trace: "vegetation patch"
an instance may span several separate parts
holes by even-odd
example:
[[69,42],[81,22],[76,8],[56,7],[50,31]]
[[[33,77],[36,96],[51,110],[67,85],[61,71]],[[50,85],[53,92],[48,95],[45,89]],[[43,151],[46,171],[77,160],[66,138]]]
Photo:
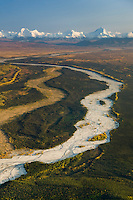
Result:
[[[132,157],[133,147],[132,143],[133,118],[132,114],[133,110],[132,101],[133,103],[133,83],[132,79],[133,73],[133,51],[124,49],[123,51],[110,51],[106,52],[73,55],[71,58],[75,57],[75,61],[67,61],[60,56],[58,59],[54,58],[49,59],[47,63],[55,64],[60,62],[67,65],[76,65],[87,68],[91,67],[99,71],[104,71],[105,73],[117,78],[124,80],[124,85],[126,85],[119,94],[119,98],[113,106],[115,111],[119,112],[119,123],[120,125],[118,129],[111,131],[111,142],[100,146],[100,148],[86,152],[73,158],[70,158],[60,162],[48,165],[49,164],[37,163],[26,164],[27,175],[13,181],[6,183],[0,187],[0,198],[4,200],[7,199],[56,199],[61,200],[65,199],[106,200],[112,199],[115,200],[128,200],[133,198],[133,184]],[[70,93],[66,86],[62,87],[64,83],[75,83],[70,80],[70,73],[69,78],[60,80],[57,78],[48,83],[62,89],[66,92],[67,98],[62,101],[55,104],[57,106],[49,106],[28,114],[14,121],[11,128],[18,127],[19,124],[23,123],[23,126],[27,124],[27,129],[25,132],[31,128],[31,121],[35,124],[36,121],[41,128],[40,120],[43,125],[43,129],[45,130],[44,138],[50,138],[52,142],[52,133],[56,135],[54,138],[56,142],[51,143],[51,146],[53,146],[61,142],[60,136],[63,136],[61,141],[65,140],[63,133],[69,137],[71,136],[68,134],[73,132],[72,128],[75,121],[81,119],[86,112],[80,105],[73,103],[72,99],[76,99],[77,97],[72,89],[74,84],[70,86],[72,92]],[[86,95],[85,88],[80,89],[76,89],[79,95],[83,96]],[[20,137],[20,131],[15,131],[15,136],[13,138]],[[90,82],[86,82],[91,88],[96,89]],[[46,62],[48,58],[41,58],[40,62]],[[29,144],[32,143],[33,137],[29,137]],[[71,109],[75,104],[75,112]],[[66,76],[65,70],[64,73],[60,78]],[[25,142],[24,138],[28,138],[24,136],[21,143]],[[120,57],[120,61],[116,60],[116,57]],[[69,126],[65,126],[67,120]],[[116,96],[111,97],[114,101]],[[63,118],[65,121],[64,125],[62,122]],[[64,102],[67,107],[64,108]],[[9,135],[9,129],[6,129]],[[34,140],[33,147],[36,143]],[[84,82],[80,80],[82,85]],[[28,123],[29,121],[30,127],[28,127]],[[59,132],[62,128],[63,132]],[[67,128],[70,132],[66,132]],[[49,143],[50,139],[46,139]],[[54,123],[49,123],[53,120]],[[75,97],[71,95],[74,93]],[[37,131],[33,132],[31,133],[37,133]],[[39,135],[42,133],[38,131]],[[82,62],[77,60],[83,60]],[[24,124],[24,120],[26,120],[25,124]],[[18,146],[22,146],[19,143]],[[121,59],[123,55],[123,60]]]
[[104,133],[97,135],[89,139],[88,141],[94,141],[103,140],[107,138],[107,135],[104,131]]
[[88,122],[83,124],[82,124],[77,127],[83,128],[82,127],[90,125],[90,123]]
[[62,76],[60,76],[51,80],[47,81],[47,86],[52,88],[55,87],[60,89],[66,94],[66,98],[59,102],[54,105],[50,105],[46,107],[40,108],[36,110],[26,114],[11,122],[2,126],[2,128],[11,140],[15,148],[22,148],[27,147],[32,149],[37,148],[43,149],[52,147],[57,145],[67,140],[72,135],[75,130],[74,124],[78,121],[83,118],[87,110],[80,104],[80,100],[91,93],[106,88],[105,84],[103,83],[98,84],[98,81],[88,79],[88,76],[82,73],[66,69],[62,69]]
[[100,154],[101,151],[98,147],[97,149],[80,154],[72,158],[67,159],[53,164],[45,164],[36,162],[29,164],[25,164],[27,175],[13,181],[1,185],[0,192],[0,198],[3,199],[16,199],[14,198],[21,199],[52,199],[50,200],[57,199],[63,200],[70,199],[101,200],[106,199],[104,200],[110,199],[121,200],[128,199],[128,197],[132,195],[131,186],[131,181],[120,177],[115,177],[110,175],[106,176],[93,176],[93,167],[98,160],[96,162],[95,158]]

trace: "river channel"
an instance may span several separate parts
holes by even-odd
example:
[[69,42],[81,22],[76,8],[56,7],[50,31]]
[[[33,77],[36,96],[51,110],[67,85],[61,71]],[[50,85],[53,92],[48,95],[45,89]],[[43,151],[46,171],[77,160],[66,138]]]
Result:
[[[67,68],[71,70],[78,71],[87,74],[89,79],[94,79],[100,81],[105,82],[108,87],[106,90],[99,91],[89,95],[80,101],[82,105],[87,108],[86,116],[75,124],[76,130],[71,138],[65,142],[53,148],[49,149],[41,150],[37,150],[33,151],[30,155],[16,155],[9,159],[0,159],[0,184],[4,183],[19,177],[27,173],[24,167],[24,163],[29,163],[37,161],[45,163],[52,163],[60,161],[74,156],[85,151],[97,148],[98,145],[110,142],[110,131],[117,128],[119,125],[117,121],[110,117],[110,112],[113,102],[109,97],[113,94],[120,91],[120,89],[123,83],[117,81],[101,75],[95,72],[87,70],[72,67],[62,66],[57,66],[58,67]],[[94,138],[92,137],[106,132],[107,138],[103,140],[91,141],[88,139]],[[100,100],[105,103],[102,105],[100,104]],[[51,66],[50,64],[46,66]]]

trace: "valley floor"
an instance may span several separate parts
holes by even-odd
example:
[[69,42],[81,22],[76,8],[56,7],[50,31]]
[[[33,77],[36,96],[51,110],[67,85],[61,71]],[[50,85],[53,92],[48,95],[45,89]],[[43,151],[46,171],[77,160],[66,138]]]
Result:
[[[89,110],[84,119],[78,122],[75,126],[77,130],[69,140],[51,149],[43,150],[45,151],[39,150],[34,151],[28,155],[20,155],[14,156],[10,159],[4,159],[0,160],[1,167],[0,168],[1,172],[0,176],[1,184],[10,180],[12,180],[26,173],[23,167],[23,164],[38,161],[46,163],[53,163],[71,157],[88,150],[95,149],[99,145],[110,141],[109,132],[113,129],[117,128],[118,124],[112,118],[108,117],[110,109],[112,105],[112,101],[106,99],[114,93],[119,92],[122,83],[116,81],[108,78],[102,77],[101,75],[94,72],[71,67],[61,66],[67,68],[71,70],[78,71],[87,74],[91,79],[95,79],[99,81],[104,81],[109,88],[105,90],[92,94],[86,97],[80,102]],[[1,117],[1,124],[6,122],[12,119],[17,116],[30,111],[39,107],[45,106],[60,100],[64,95],[55,89],[50,89],[46,87],[42,88],[39,87],[41,83],[52,78],[50,73],[56,70],[53,68],[48,68],[47,71],[47,76],[36,80],[32,80],[28,81],[27,86],[29,87],[33,87],[40,91],[44,94],[48,96],[48,99],[45,99],[38,102],[23,106],[20,106],[1,111],[1,116],[4,116],[3,119]],[[101,141],[89,141],[89,139],[104,132],[107,134],[107,138]],[[104,106],[99,104],[100,100],[105,102]],[[55,71],[53,76],[54,77],[60,75]]]

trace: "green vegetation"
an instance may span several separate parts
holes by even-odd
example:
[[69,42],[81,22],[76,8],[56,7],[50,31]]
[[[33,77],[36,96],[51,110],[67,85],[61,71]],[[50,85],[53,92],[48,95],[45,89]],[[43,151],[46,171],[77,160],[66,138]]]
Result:
[[93,80],[89,80],[87,75],[79,72],[75,72],[67,69],[62,69],[62,76],[53,79],[47,82],[48,87],[55,87],[63,90],[67,97],[60,102],[58,102],[54,105],[44,107],[36,110],[30,113],[25,114],[17,119],[8,124],[5,124],[1,127],[11,140],[13,143],[14,147],[19,148],[27,147],[32,149],[37,148],[43,149],[52,147],[65,141],[72,135],[75,130],[74,125],[76,122],[83,118],[87,110],[81,106],[80,101],[81,99],[94,91],[102,90],[106,87],[104,83],[98,84],[98,81]]
[[3,92],[1,92],[0,97],[0,107],[3,109],[13,106],[22,105],[29,103],[31,103],[41,99],[45,97],[39,92],[35,89],[33,88],[31,89],[27,88],[23,88],[20,90],[10,90]]
[[[78,200],[82,199],[89,200],[106,200],[110,199],[117,200],[128,200],[133,199],[133,195],[132,188],[133,188],[132,163],[133,158],[132,153],[133,148],[132,144],[133,116],[132,117],[133,109],[132,103],[133,101],[133,92],[132,94],[133,83],[132,79],[133,73],[132,66],[127,64],[115,65],[112,66],[111,64],[103,65],[91,62],[83,62],[78,65],[87,68],[91,67],[97,70],[102,71],[113,76],[124,80],[124,87],[120,93],[118,93],[119,98],[113,107],[120,115],[119,120],[120,125],[118,129],[111,131],[111,142],[100,146],[100,147],[94,150],[88,151],[73,158],[71,158],[52,164],[34,163],[26,164],[27,175],[13,181],[6,183],[0,187],[0,198],[4,200],[7,199],[45,199],[58,200],[69,199]],[[34,148],[40,147],[40,142],[45,141],[43,145],[42,143],[40,148],[53,146],[67,139],[74,132],[73,124],[84,116],[86,110],[78,103],[80,99],[87,95],[88,89],[91,93],[94,89],[98,90],[101,85],[98,86],[97,82],[91,80],[90,83],[87,77],[78,73],[63,69],[63,75],[48,82],[48,85],[60,88],[66,93],[66,98],[52,106],[45,107],[25,115],[11,123],[4,126],[5,131],[14,138],[16,145],[23,143],[22,147],[28,145],[34,146]],[[72,62],[63,61],[64,63],[74,65],[74,61]],[[51,57],[51,63],[59,60]],[[127,72],[123,71],[124,67],[127,67]],[[115,94],[111,98],[115,101]],[[45,57],[40,60],[45,62]],[[39,143],[36,142],[40,136]],[[79,75],[81,79],[79,84]],[[14,131],[10,133],[13,127]],[[38,130],[39,126],[42,130]],[[41,133],[45,134],[41,137]],[[51,143],[46,143],[46,140]],[[26,134],[24,136],[24,129]],[[27,131],[32,130],[31,133]]]
[[16,180],[5,184],[1,186],[0,191],[0,198],[3,199],[47,199],[45,200],[52,199],[50,200],[57,199],[65,199],[63,200],[70,199],[83,199],[88,200],[95,199],[93,200],[113,199],[117,200],[128,199],[128,196],[131,196],[131,181],[126,179],[122,177],[114,177],[109,175],[105,177],[99,176],[93,176],[93,167],[97,161],[93,158],[100,153],[100,149],[90,151],[83,153],[85,154],[80,154],[75,157],[64,160],[57,163],[48,165],[48,164],[37,163],[26,164],[25,166],[28,173],[26,176],[23,176]]
[[[17,66],[13,66],[9,64],[1,64],[0,67],[0,78],[1,82],[4,82],[10,79],[7,78],[11,78],[13,74],[17,69],[18,71],[18,67]],[[3,76],[7,75],[6,76],[6,77]]]
[[[13,82],[8,84],[0,85],[0,108],[4,109],[13,106],[22,105],[28,103],[34,102],[43,98],[44,98],[44,96],[34,88],[27,88],[25,85],[26,82],[30,79],[35,79],[41,76],[44,76],[45,74],[43,71],[44,67],[34,67],[34,68],[27,66],[23,67],[18,67],[20,68],[21,68],[21,71]],[[0,68],[0,74],[1,72],[4,80],[7,80],[3,83],[10,82],[12,76],[13,78],[14,76],[15,70],[18,71],[18,68],[17,66],[6,64],[8,65],[2,65],[1,63]],[[6,78],[4,77],[8,77],[8,79]]]

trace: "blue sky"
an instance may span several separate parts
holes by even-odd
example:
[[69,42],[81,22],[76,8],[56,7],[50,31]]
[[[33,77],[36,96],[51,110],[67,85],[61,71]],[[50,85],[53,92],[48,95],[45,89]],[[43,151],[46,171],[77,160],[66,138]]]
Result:
[[65,31],[73,29],[79,31],[89,32],[93,31],[101,26],[106,28],[107,30],[125,32],[133,31],[133,0],[0,0],[0,30],[5,29],[3,30],[19,31],[23,27],[29,28],[31,30],[36,28],[38,31],[51,32]]

